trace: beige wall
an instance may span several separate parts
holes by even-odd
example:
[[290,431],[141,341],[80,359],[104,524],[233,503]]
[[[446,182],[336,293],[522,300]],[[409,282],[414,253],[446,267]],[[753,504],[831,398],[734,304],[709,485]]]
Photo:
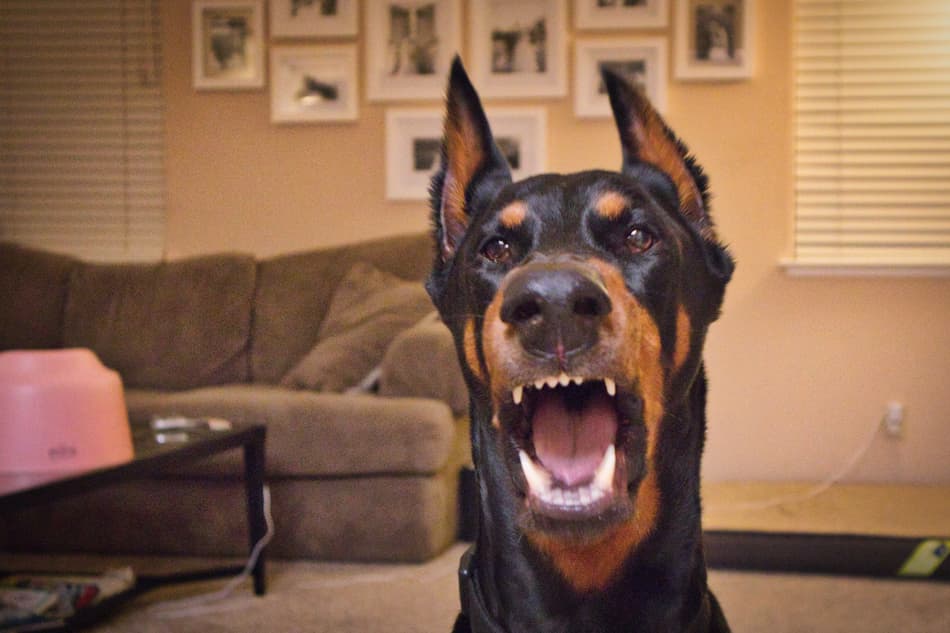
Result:
[[[713,209],[722,237],[731,245],[740,265],[728,292],[723,319],[713,327],[707,349],[711,389],[705,474],[709,479],[820,480],[839,468],[872,431],[890,399],[906,405],[906,435],[900,440],[878,439],[851,478],[859,481],[950,482],[950,280],[909,278],[789,278],[777,265],[788,252],[791,218],[790,8],[788,0],[759,1],[757,20],[757,72],[751,81],[718,84],[669,82],[668,120],[692,148],[712,178]],[[163,2],[167,107],[168,254],[173,257],[223,250],[242,250],[264,255],[425,229],[429,219],[424,203],[395,203],[384,200],[384,106],[361,102],[359,121],[353,124],[276,126],[269,122],[268,91],[196,93],[191,87],[189,1]],[[571,98],[519,103],[547,106],[549,169],[562,171],[618,166],[620,154],[611,121],[583,121],[573,118]]]

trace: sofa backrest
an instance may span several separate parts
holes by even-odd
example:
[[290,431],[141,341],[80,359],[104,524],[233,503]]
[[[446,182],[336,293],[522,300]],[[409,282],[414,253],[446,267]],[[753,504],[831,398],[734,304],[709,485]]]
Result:
[[0,243],[0,350],[23,349],[54,349],[62,346],[62,327],[70,272],[80,262],[76,259],[9,243]]
[[431,239],[424,233],[370,241],[320,250],[284,255],[262,260],[258,263],[257,288],[251,338],[251,378],[253,382],[276,384],[295,363],[317,343],[318,332],[336,288],[353,264],[362,261],[404,279],[422,282],[430,270],[433,254]]
[[95,351],[104,364],[118,371],[127,387],[173,390],[249,381],[249,339],[256,270],[253,256],[222,254],[154,264],[102,264],[80,263],[72,270],[63,326],[63,345],[67,347],[86,347]]

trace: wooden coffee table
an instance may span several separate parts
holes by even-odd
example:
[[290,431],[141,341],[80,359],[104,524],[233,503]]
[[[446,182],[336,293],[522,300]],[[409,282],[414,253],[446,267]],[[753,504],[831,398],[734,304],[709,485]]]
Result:
[[[230,450],[243,448],[248,521],[251,551],[267,531],[264,506],[264,483],[266,427],[262,425],[233,423],[225,430],[195,429],[166,431],[160,443],[158,435],[148,423],[132,423],[134,456],[132,460],[112,466],[80,472],[32,474],[0,474],[0,513],[43,503],[127,480],[159,473],[164,470]],[[264,553],[262,549],[252,570],[254,593],[261,596],[266,592]],[[205,575],[233,574],[236,570],[228,567]]]

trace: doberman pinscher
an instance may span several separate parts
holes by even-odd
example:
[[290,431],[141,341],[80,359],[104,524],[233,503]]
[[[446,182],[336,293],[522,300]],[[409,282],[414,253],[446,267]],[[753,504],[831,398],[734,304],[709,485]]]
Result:
[[701,532],[699,481],[705,426],[706,383],[701,352],[708,326],[717,318],[734,262],[716,237],[707,209],[706,176],[639,90],[611,72],[603,73],[624,155],[620,172],[594,170],[564,175],[544,174],[513,183],[508,164],[496,144],[475,89],[457,58],[449,77],[441,169],[431,182],[436,260],[427,286],[440,314],[452,332],[470,393],[471,440],[478,487],[478,533],[460,568],[461,610],[454,632],[547,633],[721,632],[730,630],[707,583]]

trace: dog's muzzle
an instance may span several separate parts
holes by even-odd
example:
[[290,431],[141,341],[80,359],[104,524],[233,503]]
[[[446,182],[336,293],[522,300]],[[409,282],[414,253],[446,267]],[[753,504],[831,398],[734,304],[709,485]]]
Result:
[[526,353],[545,359],[556,358],[561,368],[566,368],[569,359],[588,350],[598,342],[600,326],[612,309],[611,301],[599,276],[591,269],[573,261],[547,261],[527,264],[513,273],[506,287],[500,314],[501,320],[516,331],[520,344]]

